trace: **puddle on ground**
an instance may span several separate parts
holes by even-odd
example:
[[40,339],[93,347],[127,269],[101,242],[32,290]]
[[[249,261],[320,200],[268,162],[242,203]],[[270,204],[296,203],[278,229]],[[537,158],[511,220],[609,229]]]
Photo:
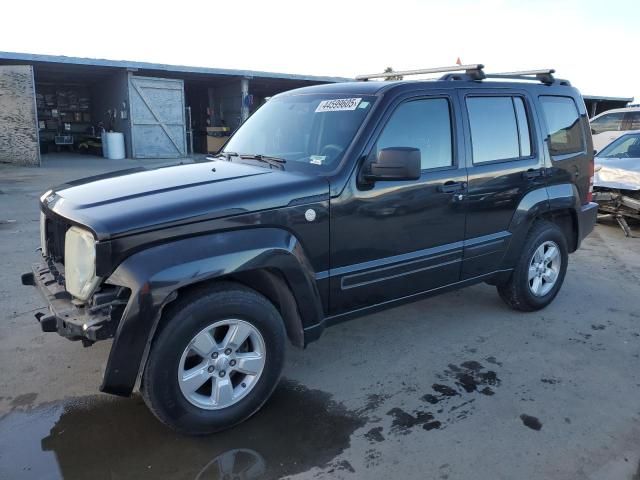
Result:
[[307,471],[312,468],[326,466],[349,445],[351,433],[364,425],[366,419],[357,416],[331,400],[331,396],[325,392],[309,389],[290,381],[283,381],[264,408],[248,421],[231,430],[207,437],[187,437],[172,432],[157,421],[147,409],[140,397],[125,399],[103,396],[85,397],[47,405],[24,411],[15,410],[0,419],[0,477],[15,480],[23,478],[91,478],[96,480],[120,478],[225,479],[243,480],[281,477]]

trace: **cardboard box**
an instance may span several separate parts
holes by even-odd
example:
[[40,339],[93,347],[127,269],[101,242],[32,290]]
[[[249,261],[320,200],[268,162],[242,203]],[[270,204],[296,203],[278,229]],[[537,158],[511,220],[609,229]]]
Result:
[[206,127],[206,132],[207,136],[219,137],[228,136],[230,131],[229,127]]
[[207,153],[218,153],[222,147],[226,142],[230,136],[213,136],[207,135]]

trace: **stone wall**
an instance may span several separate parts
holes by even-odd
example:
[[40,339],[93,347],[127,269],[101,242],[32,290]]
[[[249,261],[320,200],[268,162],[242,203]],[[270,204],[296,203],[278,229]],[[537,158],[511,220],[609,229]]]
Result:
[[40,161],[37,116],[35,106],[35,92],[32,66],[26,65],[18,65],[16,66],[0,66],[0,162],[6,162],[21,165],[29,165],[40,166]]

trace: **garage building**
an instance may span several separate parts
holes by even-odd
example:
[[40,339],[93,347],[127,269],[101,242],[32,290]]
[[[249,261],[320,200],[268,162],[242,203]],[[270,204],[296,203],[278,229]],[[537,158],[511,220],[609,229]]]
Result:
[[102,130],[123,133],[125,155],[130,158],[181,158],[191,154],[216,152],[236,128],[269,97],[284,91],[306,86],[348,80],[342,78],[168,65],[137,62],[0,52],[0,162],[40,165],[40,154],[63,150],[101,155],[103,144]]
[[593,117],[598,114],[612,109],[623,108],[633,101],[633,97],[607,97],[588,95],[583,96],[589,117]]

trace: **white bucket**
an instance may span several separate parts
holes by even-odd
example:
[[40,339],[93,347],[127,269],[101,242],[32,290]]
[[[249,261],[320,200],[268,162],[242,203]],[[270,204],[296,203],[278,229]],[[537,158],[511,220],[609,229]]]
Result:
[[106,132],[102,134],[103,154],[105,158],[116,160],[123,159],[125,158],[125,149],[124,134],[119,132]]

